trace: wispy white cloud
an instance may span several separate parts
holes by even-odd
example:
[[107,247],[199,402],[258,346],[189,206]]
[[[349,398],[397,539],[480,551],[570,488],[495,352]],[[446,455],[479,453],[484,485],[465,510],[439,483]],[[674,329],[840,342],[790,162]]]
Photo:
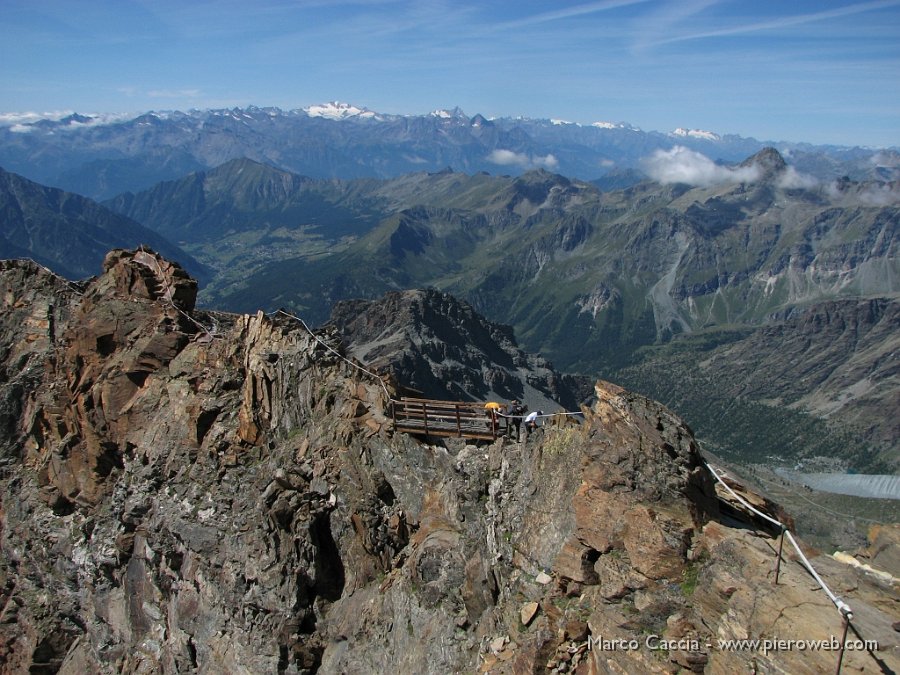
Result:
[[[763,168],[756,164],[733,167],[719,165],[700,153],[681,146],[677,146],[667,151],[659,150],[643,161],[645,170],[651,178],[663,184],[681,183],[698,187],[708,187],[716,185],[759,182],[765,175]],[[831,199],[839,203],[875,207],[893,206],[900,203],[900,190],[890,183],[872,184],[848,188],[838,182],[824,183],[814,177],[797,171],[794,167],[789,166],[775,178],[775,184],[782,189],[822,190]]]
[[815,177],[799,172],[792,166],[788,166],[784,172],[779,177],[777,182],[778,186],[784,189],[812,189],[818,187],[820,183]]
[[720,0],[690,0],[681,2],[666,4],[640,19],[640,26],[637,39],[633,47],[634,51],[640,52],[654,45],[670,41],[677,25],[691,18],[716,4]]
[[[669,31],[660,30],[661,27],[672,27],[677,20],[689,16],[686,9],[670,16],[671,20],[663,24],[656,25],[652,31],[645,33],[638,46],[644,48],[651,46],[709,38],[731,36],[757,32],[778,30],[795,26],[854,15],[900,5],[900,0],[874,0],[869,2],[858,3],[821,11],[790,16],[780,16],[770,20],[738,24],[702,31],[674,34]],[[696,13],[712,5],[716,4],[716,0],[698,0],[692,4],[695,10],[691,14]]]
[[837,181],[832,181],[825,188],[825,192],[830,199],[845,204],[854,204],[869,207],[882,207],[900,204],[900,189],[889,183],[870,183],[857,188],[852,185],[848,186]]
[[515,28],[546,23],[552,21],[597,13],[647,2],[650,0],[605,0],[598,2],[588,3],[553,11],[541,13],[520,19],[502,23],[498,27],[505,29]]
[[503,166],[515,166],[526,169],[535,168],[545,168],[549,170],[554,170],[558,167],[559,163],[556,157],[550,153],[545,156],[535,156],[504,149],[496,149],[488,155],[487,160],[492,163]]
[[[72,110],[62,110],[60,111],[38,112],[6,112],[0,113],[0,127],[9,127],[11,131],[18,133],[26,133],[32,130],[32,124],[44,120],[59,121],[76,113]],[[85,122],[72,121],[69,126],[74,127],[110,123],[129,118],[132,113],[92,113],[85,115],[89,120]]]
[[880,207],[900,204],[900,190],[895,189],[889,184],[883,184],[879,186],[870,186],[860,192],[858,196],[861,203],[866,206]]
[[669,151],[658,150],[649,158],[644,161],[645,170],[651,178],[663,184],[682,183],[694,186],[707,186],[728,183],[754,182],[760,179],[763,171],[756,165],[741,167],[729,167],[718,165],[705,155],[681,146],[676,146]]
[[182,99],[185,98],[197,98],[203,96],[203,92],[198,89],[159,89],[157,90],[150,90],[146,92],[146,95],[152,98]]
[[900,153],[894,151],[890,152],[886,151],[881,151],[876,153],[871,157],[870,162],[873,166],[891,168],[900,167]]

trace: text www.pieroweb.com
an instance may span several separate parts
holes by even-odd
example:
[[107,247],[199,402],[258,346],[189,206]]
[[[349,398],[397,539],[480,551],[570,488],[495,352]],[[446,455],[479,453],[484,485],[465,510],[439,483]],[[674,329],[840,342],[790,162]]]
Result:
[[878,651],[878,644],[876,640],[847,639],[842,643],[841,639],[833,635],[826,639],[788,639],[774,637],[770,638],[701,640],[694,638],[669,639],[658,635],[648,635],[643,640],[620,638],[588,637],[588,649],[602,651],[632,651],[641,649],[662,650],[707,651],[713,649],[724,651],[748,651],[759,652],[767,656],[770,652],[789,651],[838,651],[842,648],[847,651]]

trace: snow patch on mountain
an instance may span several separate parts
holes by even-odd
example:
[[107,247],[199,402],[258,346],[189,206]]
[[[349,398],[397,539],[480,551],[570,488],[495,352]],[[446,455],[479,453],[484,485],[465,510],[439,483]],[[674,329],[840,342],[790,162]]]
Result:
[[434,110],[427,115],[430,117],[446,120],[466,120],[468,119],[463,110],[458,107],[456,107],[451,110],[445,109],[438,109]]
[[590,126],[595,128],[607,130],[619,130],[640,131],[639,128],[626,123],[614,123],[606,121],[597,121],[590,124]]
[[334,101],[318,105],[312,105],[303,109],[310,117],[319,117],[336,120],[346,119],[351,117],[369,119],[378,117],[378,114],[365,108],[360,108],[348,103]]
[[671,135],[684,138],[693,138],[712,141],[721,141],[721,136],[713,132],[696,129],[677,128]]

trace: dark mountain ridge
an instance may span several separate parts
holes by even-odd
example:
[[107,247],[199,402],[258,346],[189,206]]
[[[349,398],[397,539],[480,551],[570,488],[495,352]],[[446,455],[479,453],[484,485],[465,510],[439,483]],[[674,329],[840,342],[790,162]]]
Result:
[[[282,227],[297,227],[302,224],[318,227],[333,225],[340,227],[345,222],[337,204],[328,205],[323,202],[331,186],[325,182],[317,182],[313,188],[311,179],[287,172],[244,158],[228,161],[213,170],[194,173],[175,181],[166,182],[138,195],[127,193],[104,203],[113,211],[128,213],[141,222],[151,223],[155,230],[176,240],[195,242],[218,238],[227,233],[240,233],[246,230],[275,229]],[[329,222],[320,222],[326,216]]]
[[544,409],[547,413],[563,410],[577,411],[582,403],[593,395],[593,383],[590,379],[557,373],[551,364],[539,356],[525,353],[518,346],[511,328],[489,322],[475,312],[470,305],[438,291],[431,289],[389,293],[377,300],[346,300],[337,303],[332,311],[328,325],[334,326],[352,355],[382,373],[391,373],[396,381],[417,390],[426,398],[475,401],[498,400],[508,402],[516,398],[534,410]]
[[188,254],[156,232],[143,226],[134,220],[111,211],[85,197],[40,185],[15,174],[0,169],[0,258],[31,257],[59,273],[81,279],[95,274],[109,249],[119,247],[133,247],[144,244],[182,263],[203,280],[208,279],[208,270]]
[[867,437],[884,446],[886,458],[891,455],[891,447],[900,437],[900,421],[894,417],[883,418],[884,411],[900,409],[900,359],[895,358],[900,351],[900,302],[896,299],[877,298],[864,300],[846,300],[825,302],[794,313],[783,321],[760,328],[746,339],[712,354],[702,366],[710,372],[731,378],[727,394],[735,397],[770,398],[777,391],[776,404],[807,408],[827,417],[836,416],[863,429]]

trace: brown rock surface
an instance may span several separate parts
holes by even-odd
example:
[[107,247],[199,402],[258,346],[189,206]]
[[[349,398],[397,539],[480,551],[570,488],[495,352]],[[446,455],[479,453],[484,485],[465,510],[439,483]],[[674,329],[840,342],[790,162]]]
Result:
[[[831,603],[788,549],[777,587],[772,576],[777,540],[731,506],[725,514],[690,431],[663,406],[608,383],[597,383],[598,400],[581,424],[548,427],[521,443],[468,444],[456,438],[435,446],[390,430],[383,385],[336,356],[341,346],[326,334],[313,337],[288,316],[239,316],[194,311],[190,279],[152,253],[114,251],[103,274],[81,286],[73,286],[29,263],[0,263],[0,424],[0,664],[8,673],[353,672],[641,673],[646,672],[831,672],[837,661],[833,651],[718,647],[719,639],[829,639],[843,628]],[[898,669],[897,590],[889,581],[825,556],[812,556],[817,570],[854,611],[852,638],[878,640],[879,650],[847,652],[844,673]],[[888,532],[873,538],[872,559],[889,560]]]
[[868,537],[869,545],[862,551],[858,557],[872,566],[889,574],[896,578],[900,578],[900,523],[891,525],[873,525],[870,529]]

